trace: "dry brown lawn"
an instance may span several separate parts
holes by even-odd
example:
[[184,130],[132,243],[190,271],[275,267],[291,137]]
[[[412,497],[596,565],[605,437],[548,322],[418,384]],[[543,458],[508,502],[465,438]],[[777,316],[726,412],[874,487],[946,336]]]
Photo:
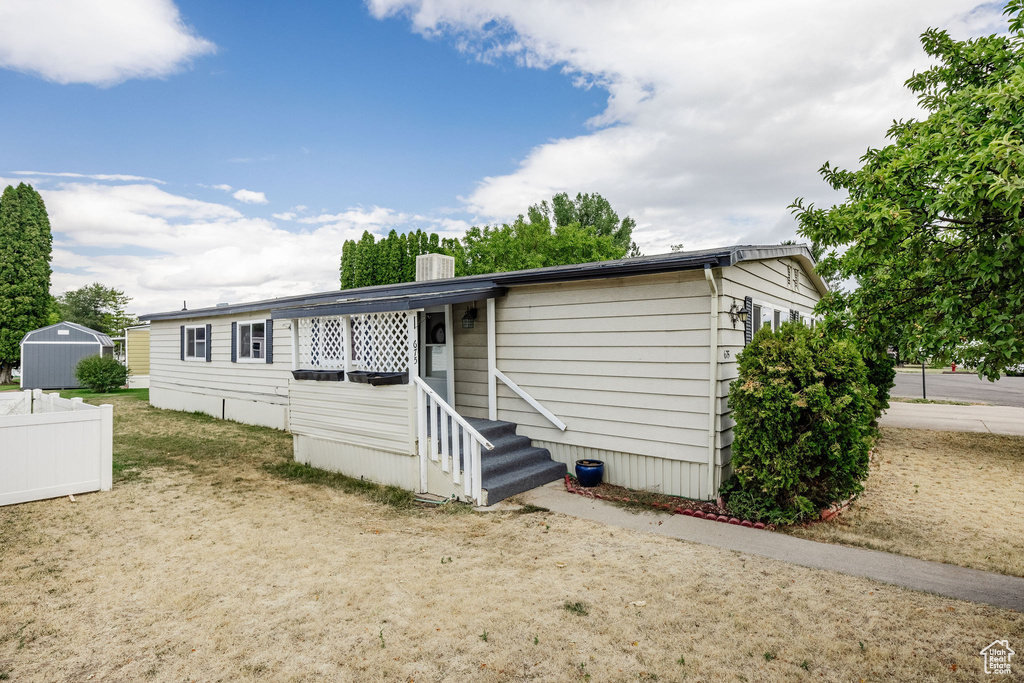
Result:
[[[280,478],[262,466],[277,457],[285,435],[177,414],[172,416],[125,399],[117,402],[118,429],[166,431],[166,424],[190,425],[203,446],[194,453],[195,462],[174,458],[160,465],[141,457],[140,477],[123,472],[112,492],[0,508],[0,677],[18,681],[307,681],[654,681],[965,681],[983,678],[978,651],[997,638],[1024,644],[1024,615],[670,539],[621,530],[546,512],[448,514],[436,509],[399,510],[333,488]],[[213,453],[219,431],[250,447],[229,458]],[[251,436],[265,434],[269,450]],[[147,436],[133,442],[159,444]]]
[[792,534],[815,540],[865,547],[924,559],[1024,577],[1024,437],[992,434],[893,429],[883,429],[864,494],[849,511],[833,521],[788,529]]

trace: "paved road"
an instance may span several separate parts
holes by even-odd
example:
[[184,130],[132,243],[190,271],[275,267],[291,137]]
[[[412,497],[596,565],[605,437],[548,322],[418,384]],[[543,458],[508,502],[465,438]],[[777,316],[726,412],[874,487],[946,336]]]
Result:
[[959,431],[982,432],[1018,435],[1024,435],[1024,408],[1007,406],[973,405],[962,406],[956,405],[904,403],[892,401],[888,410],[884,413],[879,422],[882,427],[889,427],[946,431]]
[[[994,405],[1024,407],[1024,377],[1004,377],[993,383],[985,379],[979,379],[974,373],[958,373],[954,374],[928,374],[926,378],[927,399],[951,400],[986,403]],[[910,398],[922,398],[921,374],[897,372],[891,396]]]

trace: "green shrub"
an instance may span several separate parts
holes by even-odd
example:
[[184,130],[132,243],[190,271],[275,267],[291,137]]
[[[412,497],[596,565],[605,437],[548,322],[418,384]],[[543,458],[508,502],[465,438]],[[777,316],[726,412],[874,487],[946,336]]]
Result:
[[868,453],[876,433],[872,423],[875,415],[876,391],[870,384],[864,360],[851,342],[826,336],[822,329],[811,330],[798,323],[786,323],[775,333],[763,327],[739,357],[739,376],[731,385],[729,400],[735,421],[732,460],[735,477],[721,489],[735,515],[778,523],[790,523],[810,517],[828,504],[861,493],[868,470]]
[[97,393],[106,393],[125,385],[128,377],[128,369],[113,357],[103,357],[99,355],[93,355],[82,359],[76,367],[75,375],[80,384]]
[[874,396],[874,404],[875,420],[881,417],[882,412],[888,408],[890,391],[894,385],[896,370],[895,371],[896,360],[884,352],[876,354],[869,354],[865,353],[863,357],[867,368],[867,379],[873,390]]

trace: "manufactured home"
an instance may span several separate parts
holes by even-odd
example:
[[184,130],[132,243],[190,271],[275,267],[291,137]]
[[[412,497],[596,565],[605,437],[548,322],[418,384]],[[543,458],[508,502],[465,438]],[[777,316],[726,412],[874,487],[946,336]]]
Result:
[[125,364],[129,371],[128,388],[147,388],[149,384],[149,363],[150,359],[149,338],[149,325],[142,325],[132,326],[125,329],[124,345],[125,359]]
[[805,245],[733,246],[733,247],[458,278],[451,277],[449,257],[427,254],[417,266],[418,281],[141,316],[150,322],[150,401],[156,407],[202,412],[226,419],[290,430],[299,462],[406,488],[488,504],[561,476],[579,458],[604,460],[606,482],[700,499],[710,499],[729,475],[732,432],[727,388],[737,372],[736,357],[758,327],[795,319],[810,322],[814,305],[826,291]]

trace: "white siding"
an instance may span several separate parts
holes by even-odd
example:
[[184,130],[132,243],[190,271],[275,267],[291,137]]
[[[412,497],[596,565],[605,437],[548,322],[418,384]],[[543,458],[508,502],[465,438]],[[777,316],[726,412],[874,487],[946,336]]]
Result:
[[453,306],[453,346],[456,402],[454,406],[459,413],[467,417],[484,419],[488,418],[487,401],[487,319],[486,301],[478,301],[476,305],[478,315],[473,329],[464,329],[461,325],[461,317],[472,304]]
[[677,461],[700,463],[707,461],[707,400],[710,294],[702,272],[689,272],[514,288],[497,303],[497,367],[565,423],[568,428],[562,433],[500,382],[498,394],[499,418],[519,423],[521,433],[546,442]]
[[596,459],[605,462],[605,482],[634,489],[654,491],[670,495],[706,500],[708,479],[706,463],[687,462],[594,448],[587,448],[539,440],[534,442],[535,446],[546,448],[550,451],[553,459],[566,464],[570,473],[574,472],[575,462],[582,459]]
[[[201,412],[245,423],[288,429],[288,382],[291,376],[292,358],[290,320],[274,320],[273,363],[231,363],[231,322],[271,318],[269,311],[221,316],[152,322],[150,332],[150,403],[156,407]],[[200,325],[211,324],[211,362],[180,360],[180,326],[185,325]]]
[[338,472],[357,478],[364,478],[381,484],[398,486],[412,491],[419,490],[419,461],[416,457],[338,441],[297,434],[294,438],[295,461],[322,469]]
[[290,427],[293,434],[344,443],[376,450],[407,455],[415,454],[415,397],[413,385],[374,386],[347,382],[324,382],[291,380],[290,385]]
[[[798,260],[790,258],[781,258],[741,263],[723,270],[719,287],[721,296],[720,309],[727,312],[734,301],[741,308],[746,296],[781,308],[785,311],[796,309],[805,314],[810,314],[821,297]],[[737,357],[744,347],[744,325],[738,322],[734,329],[727,315],[723,315],[724,322],[720,322],[719,348],[720,374],[718,430],[719,462],[729,463],[731,459],[730,445],[733,439],[732,427],[736,424],[730,417],[731,410],[728,404],[729,386],[738,373]],[[788,269],[798,269],[800,274],[796,287],[787,284]]]

